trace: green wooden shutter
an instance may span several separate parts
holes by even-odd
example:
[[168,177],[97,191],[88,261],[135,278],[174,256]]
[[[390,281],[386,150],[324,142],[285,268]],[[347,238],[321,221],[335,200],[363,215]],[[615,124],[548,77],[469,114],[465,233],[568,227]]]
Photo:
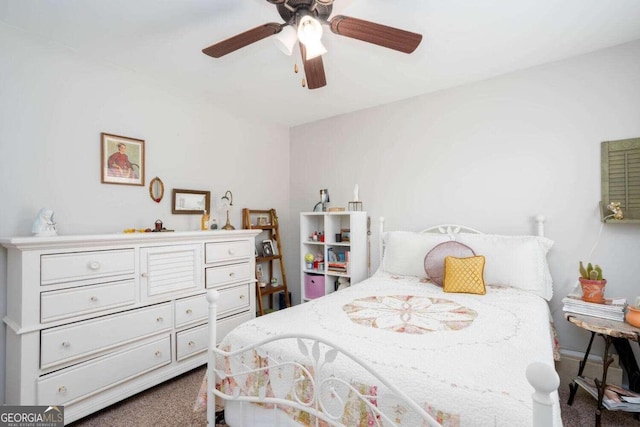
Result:
[[624,216],[624,220],[640,220],[640,138],[612,141],[606,141],[602,143],[602,203],[605,216],[610,214],[606,207],[611,202],[620,202]]

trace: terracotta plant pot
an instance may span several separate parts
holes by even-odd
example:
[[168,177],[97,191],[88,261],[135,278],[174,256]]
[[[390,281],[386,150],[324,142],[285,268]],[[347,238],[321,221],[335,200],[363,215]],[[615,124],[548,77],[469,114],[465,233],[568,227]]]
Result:
[[628,324],[637,328],[640,328],[640,309],[632,306],[628,306],[627,308],[628,310],[626,314],[625,318]]
[[592,280],[581,278],[579,278],[583,293],[582,299],[587,302],[600,303],[604,303],[604,294],[605,286],[607,282],[606,279],[600,280]]

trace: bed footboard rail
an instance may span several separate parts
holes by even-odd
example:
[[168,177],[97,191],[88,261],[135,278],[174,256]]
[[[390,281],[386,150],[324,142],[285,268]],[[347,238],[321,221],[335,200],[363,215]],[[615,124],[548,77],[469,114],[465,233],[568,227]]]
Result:
[[[215,426],[215,396],[227,400],[233,400],[260,404],[267,408],[292,409],[309,415],[311,420],[315,419],[314,425],[343,426],[343,417],[347,406],[356,403],[365,413],[374,426],[397,426],[396,414],[385,414],[378,406],[377,386],[384,387],[385,397],[392,399],[395,408],[398,403],[409,410],[416,420],[421,420],[421,425],[441,426],[428,412],[396,386],[376,372],[370,365],[348,350],[323,338],[309,334],[280,334],[229,352],[210,344],[207,374],[207,418],[210,427]],[[368,373],[376,384],[373,388],[364,387],[333,375],[333,364],[338,358]],[[278,349],[287,340],[297,343],[298,354],[295,360],[283,360]],[[211,319],[215,319],[219,294],[216,290],[208,290],[207,297]],[[209,323],[209,343],[216,343],[215,321]],[[249,385],[248,378],[257,379],[258,386]],[[218,390],[216,386],[216,376],[221,384]]]

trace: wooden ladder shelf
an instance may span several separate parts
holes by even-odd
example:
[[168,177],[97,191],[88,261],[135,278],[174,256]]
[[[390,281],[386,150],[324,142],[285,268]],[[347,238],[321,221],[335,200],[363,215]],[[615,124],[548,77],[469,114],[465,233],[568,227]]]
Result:
[[[272,295],[279,292],[284,292],[285,307],[291,307],[287,285],[286,275],[277,215],[275,209],[263,210],[259,210],[244,208],[242,212],[243,222],[243,229],[257,229],[264,230],[267,234],[262,238],[265,240],[270,240],[275,243],[275,253],[271,254],[259,253],[256,257],[256,279],[258,283],[256,287],[258,312],[259,315],[264,315],[263,297],[269,296],[269,308],[273,309],[273,300]],[[274,275],[274,262],[279,262],[279,266],[281,275],[281,282],[274,285],[270,282]],[[264,278],[264,271],[261,278],[259,270],[261,265],[268,265],[268,277]],[[259,218],[266,218],[267,221],[259,222]],[[266,282],[266,285],[260,286],[261,281]],[[258,244],[262,243],[260,239],[256,238]]]

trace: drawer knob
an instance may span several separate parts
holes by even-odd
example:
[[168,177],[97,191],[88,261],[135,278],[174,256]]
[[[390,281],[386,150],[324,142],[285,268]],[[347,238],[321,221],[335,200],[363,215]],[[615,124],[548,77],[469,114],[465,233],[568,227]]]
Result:
[[146,272],[142,272],[144,273],[141,273],[141,277],[146,278],[148,277],[148,274]]
[[157,350],[155,353],[156,358],[157,357],[160,357],[162,355],[161,351]]
[[228,252],[229,255],[235,255],[235,250],[231,249],[229,249]]
[[195,342],[193,341],[189,341],[188,344],[189,347],[193,347],[195,346]]
[[69,348],[71,346],[70,342],[65,341],[61,343],[62,347],[67,348]]
[[187,315],[191,315],[192,313],[192,309],[186,309],[186,311],[185,311]]
[[235,273],[234,272],[230,272],[229,275],[231,277],[235,276]]
[[67,390],[65,386],[60,386],[58,389],[58,393],[63,394],[64,394],[68,391]]
[[98,299],[96,296],[91,296],[90,299],[90,301],[95,303],[96,301],[97,303]]
[[245,296],[246,295],[242,294],[238,297],[242,300],[244,300]]
[[100,263],[96,261],[93,261],[89,263],[89,268],[92,270],[96,271],[100,269]]
[[163,321],[163,317],[159,316],[159,318],[158,316],[156,320],[157,322],[158,323],[162,323]]

